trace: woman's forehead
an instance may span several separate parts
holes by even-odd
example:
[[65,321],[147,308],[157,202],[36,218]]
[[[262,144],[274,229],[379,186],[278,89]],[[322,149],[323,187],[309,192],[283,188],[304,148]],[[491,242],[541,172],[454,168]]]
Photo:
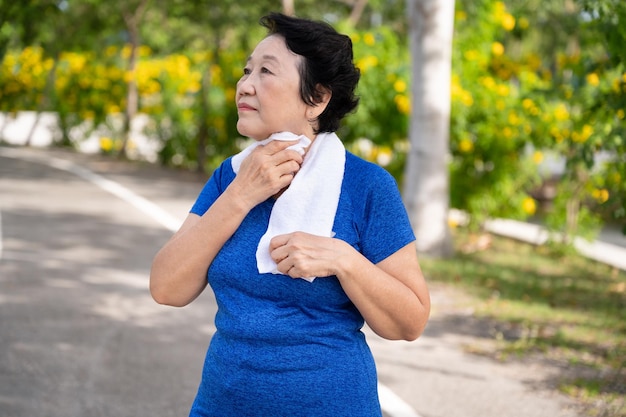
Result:
[[275,61],[279,63],[286,60],[293,61],[293,60],[300,61],[301,56],[291,51],[287,46],[285,39],[281,35],[273,34],[260,41],[248,59],[248,61],[263,60]]

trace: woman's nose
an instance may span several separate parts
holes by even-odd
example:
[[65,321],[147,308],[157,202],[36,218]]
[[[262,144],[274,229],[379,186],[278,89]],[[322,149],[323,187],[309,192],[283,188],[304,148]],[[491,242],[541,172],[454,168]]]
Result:
[[249,76],[245,76],[240,79],[237,85],[238,94],[241,95],[249,95],[253,94],[255,90],[254,88],[254,84],[250,78],[252,78]]

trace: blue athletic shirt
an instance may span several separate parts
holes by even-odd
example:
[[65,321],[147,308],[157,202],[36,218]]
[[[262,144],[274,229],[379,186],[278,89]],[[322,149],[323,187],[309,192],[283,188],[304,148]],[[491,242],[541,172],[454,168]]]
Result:
[[[215,319],[216,330],[207,352],[200,385],[189,416],[234,417],[343,417],[380,417],[375,364],[361,329],[365,320],[344,292],[336,277],[319,277],[311,283],[284,275],[258,274],[255,255],[257,244],[266,230],[274,201],[272,197],[251,210],[238,229],[218,253],[208,270],[208,281],[216,297],[218,309]],[[395,179],[382,168],[346,152],[345,170],[338,207],[333,228],[336,238],[346,241],[373,263],[378,263],[415,239]],[[215,171],[202,190],[191,212],[201,216],[235,178],[229,157]]]

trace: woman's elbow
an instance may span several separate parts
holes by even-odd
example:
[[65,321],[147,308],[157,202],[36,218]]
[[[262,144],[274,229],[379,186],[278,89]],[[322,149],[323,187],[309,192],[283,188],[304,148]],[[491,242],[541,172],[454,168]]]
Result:
[[399,338],[397,339],[402,340],[409,341],[409,342],[417,340],[424,332],[429,318],[430,312],[430,306],[426,305],[423,310],[417,316],[417,318],[404,328]]
[[155,278],[151,274],[150,281],[149,289],[152,297],[155,302],[162,305],[172,305],[172,301],[169,296],[168,292],[163,287],[163,285],[159,285],[155,283]]
[[164,305],[176,307],[181,307],[187,304],[182,302],[175,296],[175,292],[170,288],[166,285],[166,281],[161,278],[157,272],[153,269],[151,272],[150,277],[149,291],[154,301],[159,304]]
[[158,270],[153,268],[150,275],[150,283],[149,287],[150,293],[155,302],[159,304],[175,307],[183,307],[189,304],[197,298],[203,291],[207,285],[207,281],[201,277],[194,280],[181,278],[175,279],[169,274],[165,275]]
[[403,340],[410,342],[417,340],[423,333],[426,327],[426,322],[423,322],[406,330],[403,334],[401,338]]

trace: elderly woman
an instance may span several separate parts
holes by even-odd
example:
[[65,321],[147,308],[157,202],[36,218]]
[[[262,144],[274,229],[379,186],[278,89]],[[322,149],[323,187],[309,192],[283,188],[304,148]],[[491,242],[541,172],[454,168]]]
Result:
[[271,13],[260,21],[270,32],[250,54],[237,87],[238,132],[256,141],[239,154],[225,160],[207,182],[183,225],[155,256],[150,279],[151,296],[159,303],[181,307],[193,301],[209,283],[217,300],[216,330],[207,352],[200,386],[191,411],[191,416],[381,416],[374,362],[361,329],[365,322],[382,338],[414,340],[422,333],[430,313],[429,294],[417,259],[415,239],[395,182],[386,171],[347,152],[335,134],[343,117],[357,107],[354,91],[360,76],[354,65],[351,40],[323,23]]

